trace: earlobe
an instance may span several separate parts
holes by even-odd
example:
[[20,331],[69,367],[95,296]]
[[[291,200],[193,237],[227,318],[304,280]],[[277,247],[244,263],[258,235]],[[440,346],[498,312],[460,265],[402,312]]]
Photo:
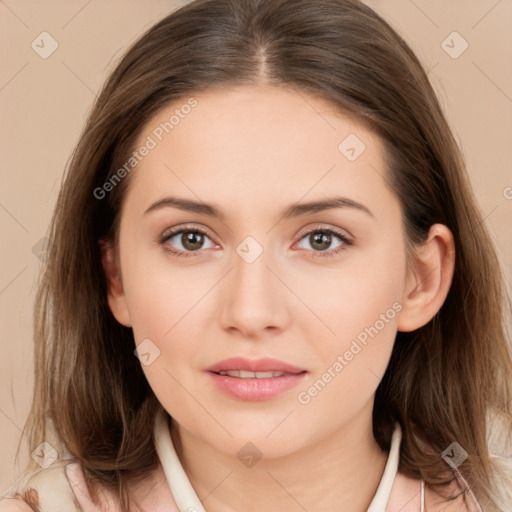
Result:
[[120,269],[119,261],[112,243],[107,240],[103,239],[99,241],[101,253],[101,258],[103,270],[106,278],[107,288],[107,297],[109,306],[112,313],[118,322],[127,327],[131,327],[131,322],[123,287]]
[[435,224],[430,229],[426,242],[420,246],[416,248],[413,268],[410,269],[402,301],[402,309],[398,317],[397,327],[399,331],[408,332],[413,331],[427,324],[441,308],[448,294],[453,277],[455,256],[455,249],[453,235],[447,226],[440,224]]

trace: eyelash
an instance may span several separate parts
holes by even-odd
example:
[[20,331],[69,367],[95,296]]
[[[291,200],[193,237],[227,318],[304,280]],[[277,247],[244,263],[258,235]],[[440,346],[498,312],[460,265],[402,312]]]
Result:
[[[183,251],[172,248],[166,243],[176,235],[181,233],[190,232],[197,233],[205,235],[211,239],[213,238],[209,231],[205,229],[194,227],[185,226],[183,227],[173,228],[165,234],[159,239],[159,244],[162,245],[165,250],[177,257],[193,257],[195,256],[194,252],[200,252],[198,251]],[[317,227],[305,233],[300,237],[299,241],[314,233],[321,233],[333,235],[338,238],[343,244],[332,250],[326,251],[311,251],[314,253],[314,257],[333,257],[345,250],[346,246],[352,246],[352,241],[342,233],[332,228],[325,228]]]

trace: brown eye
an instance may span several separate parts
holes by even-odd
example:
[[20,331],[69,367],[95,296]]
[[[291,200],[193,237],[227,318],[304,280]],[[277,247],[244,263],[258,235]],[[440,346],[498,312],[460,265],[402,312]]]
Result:
[[[301,247],[313,251],[315,256],[333,256],[342,251],[348,246],[352,245],[351,240],[345,235],[330,228],[326,228],[322,229],[317,229],[310,231],[300,238],[300,242],[307,241],[310,247]],[[337,241],[339,242],[332,248],[332,244]]]
[[311,245],[315,249],[322,251],[328,249],[332,242],[332,235],[328,233],[322,232],[316,232],[309,235],[309,241]]
[[178,256],[190,256],[190,253],[198,252],[202,249],[210,248],[215,245],[208,234],[199,228],[183,228],[181,229],[176,229],[166,234],[161,238],[160,242],[166,250]]
[[182,232],[181,237],[181,242],[184,248],[191,251],[197,250],[201,248],[204,243],[204,235],[198,232],[186,231],[187,232]]

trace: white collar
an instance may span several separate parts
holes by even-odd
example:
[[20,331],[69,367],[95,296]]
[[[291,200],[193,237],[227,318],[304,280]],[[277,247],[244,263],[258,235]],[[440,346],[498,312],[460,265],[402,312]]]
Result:
[[[174,447],[167,423],[167,414],[163,408],[159,408],[156,416],[155,427],[155,447],[172,494],[180,512],[206,512],[206,511],[194,490],[180,462]],[[402,432],[399,424],[395,422],[395,429],[392,436],[390,450],[382,478],[367,512],[381,512],[385,510],[398,469],[400,443],[401,445]]]

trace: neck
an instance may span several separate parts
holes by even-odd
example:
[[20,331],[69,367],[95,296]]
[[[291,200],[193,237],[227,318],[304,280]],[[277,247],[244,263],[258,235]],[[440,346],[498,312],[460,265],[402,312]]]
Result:
[[238,458],[219,451],[216,447],[206,443],[172,421],[171,436],[179,458],[190,481],[207,512],[232,512],[243,510],[248,512],[265,511],[274,512],[286,510],[291,512],[309,510],[349,510],[355,512],[366,512],[374,496],[382,477],[388,454],[382,451],[373,437],[371,415],[372,401],[356,417],[330,436],[300,449],[285,457],[273,458],[264,457],[252,467],[245,467]]

